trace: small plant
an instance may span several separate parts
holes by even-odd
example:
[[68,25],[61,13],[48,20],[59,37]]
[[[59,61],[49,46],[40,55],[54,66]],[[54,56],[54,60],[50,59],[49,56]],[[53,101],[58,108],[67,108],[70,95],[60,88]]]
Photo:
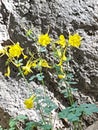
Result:
[[[27,50],[20,46],[20,43],[16,43],[12,42],[12,45],[8,45],[4,47],[0,50],[0,54],[2,58],[5,54],[7,58],[5,64],[7,67],[6,71],[4,75],[7,77],[9,77],[11,73],[11,65],[13,65],[17,68],[18,72],[17,76],[21,75],[24,79],[27,84],[28,88],[29,86],[29,82],[36,79],[40,82],[42,83],[44,90],[36,89],[34,91],[30,90],[30,93],[27,99],[25,99],[24,104],[27,109],[33,109],[33,108],[37,111],[40,116],[40,121],[36,122],[32,121],[25,123],[25,127],[24,130],[33,130],[37,129],[44,130],[54,130],[54,124],[55,120],[55,118],[53,123],[52,121],[52,111],[57,109],[58,107],[47,94],[47,89],[45,85],[45,77],[44,72],[51,71],[53,71],[52,75],[55,80],[58,81],[58,87],[59,91],[63,94],[65,98],[67,98],[69,102],[69,107],[60,111],[58,114],[59,119],[65,119],[65,118],[73,124],[73,130],[82,130],[81,126],[82,116],[91,114],[94,112],[98,112],[98,108],[93,104],[77,104],[73,97],[73,92],[77,90],[70,87],[77,82],[74,82],[74,77],[72,73],[70,71],[70,63],[71,57],[69,54],[69,49],[73,47],[78,48],[81,44],[81,36],[78,34],[69,35],[69,37],[67,40],[62,34],[57,38],[59,39],[54,39],[49,36],[49,31],[45,34],[40,34],[39,36],[30,30],[28,30],[25,35],[32,39],[33,43],[33,51],[29,46]],[[17,128],[17,123],[25,120],[28,118],[25,116],[19,116],[11,120],[9,124],[10,128],[9,130],[13,130]],[[36,74],[35,75],[34,70],[36,70]],[[24,53],[27,52],[26,54]]]
[[22,124],[26,121],[25,120],[29,119],[26,117],[28,116],[20,115],[15,118],[11,118],[9,124],[9,128],[10,126],[9,130],[18,130],[21,125]]

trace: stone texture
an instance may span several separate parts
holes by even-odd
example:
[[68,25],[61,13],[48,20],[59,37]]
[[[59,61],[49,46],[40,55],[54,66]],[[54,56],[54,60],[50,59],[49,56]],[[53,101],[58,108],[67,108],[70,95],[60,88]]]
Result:
[[72,33],[77,32],[83,37],[82,44],[80,49],[74,49],[73,52],[73,60],[72,64],[74,68],[75,76],[78,80],[79,81],[77,86],[85,93],[91,95],[95,96],[98,101],[98,0],[9,0],[1,0],[0,3],[0,41],[9,39],[9,37],[14,41],[18,41],[25,46],[32,42],[29,40],[28,42],[25,36],[25,30],[23,29],[27,29],[32,27],[32,25],[36,27],[36,30],[42,31],[44,33],[48,32],[47,31],[49,25],[50,29],[50,34],[54,37],[62,33],[63,34],[68,38],[68,33],[70,32]]
[[96,121],[93,125],[89,126],[86,130],[98,130],[98,121]]
[[1,124],[4,129],[8,128],[9,124],[10,115],[1,108],[0,109],[0,125],[1,127]]
[[[71,63],[75,77],[76,78],[78,82],[77,87],[83,92],[87,95],[90,95],[95,97],[98,102],[98,0],[0,0],[0,43],[4,43],[4,41],[6,41],[11,38],[14,42],[18,41],[25,47],[29,44],[33,43],[32,42],[31,40],[26,38],[25,33],[25,29],[33,28],[32,26],[36,27],[35,31],[38,32],[42,31],[40,32],[46,33],[49,26],[51,36],[55,37],[55,38],[62,33],[67,39],[70,31],[72,33],[77,32],[83,37],[82,44],[80,48],[81,49],[72,49],[72,57],[73,59]],[[7,122],[7,125],[3,124],[4,128],[8,127],[8,121],[10,117],[9,115],[11,115],[15,116],[18,114],[25,114],[29,115],[30,118],[34,120],[38,115],[32,110],[25,110],[23,103],[23,101],[25,97],[28,93],[29,92],[28,88],[24,88],[24,83],[22,83],[18,82],[13,79],[9,80],[10,81],[5,81],[4,77],[0,74],[0,107],[4,109],[0,109],[0,124]],[[3,63],[0,58],[0,71],[4,71],[4,63]],[[49,83],[50,79],[48,76],[49,82],[47,79],[47,85],[53,88],[54,88],[54,86],[53,82]],[[14,78],[16,75],[14,68],[12,68],[14,72]],[[33,87],[37,85],[33,81]],[[93,130],[92,126],[91,127],[92,129],[88,129],[90,128],[89,126],[87,130]],[[1,116],[3,116],[4,117],[1,121]],[[4,111],[6,111],[10,114],[5,114],[6,112]],[[60,96],[58,94],[58,93],[56,95]],[[81,96],[77,97],[81,98]],[[6,116],[6,120],[5,120],[5,116]],[[98,127],[94,127],[96,129]],[[56,92],[55,89],[54,92]]]
[[[8,130],[9,126],[9,119],[12,117],[16,117],[18,115],[27,115],[29,120],[32,121],[39,121],[40,119],[41,118],[38,110],[34,109],[26,109],[24,104],[24,100],[29,97],[29,95],[34,93],[36,89],[36,91],[40,89],[41,91],[37,96],[39,95],[42,96],[44,91],[44,87],[42,85],[38,85],[34,82],[30,82],[28,87],[27,85],[23,79],[21,79],[17,81],[16,80],[11,78],[7,79],[0,73],[0,126],[4,127],[2,128]],[[54,111],[52,111],[52,120],[51,120],[54,124],[54,129],[55,130],[60,129],[64,130],[68,130],[64,124],[63,124],[62,120],[58,119],[58,112]],[[53,96],[55,95],[47,90],[46,92],[47,96],[51,97],[51,99],[58,107],[58,108],[62,109],[66,108]],[[36,108],[36,102],[35,104],[35,108]],[[24,128],[22,129],[21,127],[21,130],[24,130]],[[55,119],[55,123],[54,123],[54,119]],[[41,104],[41,101],[40,102]],[[67,124],[67,121],[66,122]]]

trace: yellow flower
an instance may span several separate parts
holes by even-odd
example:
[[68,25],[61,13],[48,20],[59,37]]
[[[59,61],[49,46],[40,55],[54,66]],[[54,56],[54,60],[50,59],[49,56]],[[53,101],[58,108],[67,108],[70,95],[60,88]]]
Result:
[[66,61],[67,59],[66,55],[65,57],[66,50],[65,49],[61,58],[63,61]]
[[26,99],[25,99],[24,103],[27,109],[33,108],[34,106],[34,101],[36,97],[34,96],[36,95],[32,95],[30,98]]
[[45,59],[41,59],[39,62],[39,66],[46,67],[47,68],[51,68],[51,66],[49,66],[47,61]]
[[37,65],[37,60],[34,60],[32,63],[32,67],[36,67]]
[[46,34],[44,34],[40,35],[38,39],[38,43],[42,46],[46,46],[45,47],[49,44],[50,44],[51,39],[48,34],[47,32]]
[[65,78],[65,74],[58,74],[58,78],[61,79]]
[[62,66],[63,62],[67,60],[67,57],[65,55],[66,50],[65,49],[60,59],[58,66]]
[[10,58],[14,58],[15,57],[19,58],[22,53],[23,49],[24,48],[21,48],[18,42],[16,44],[9,46],[9,53],[8,54]]
[[65,35],[60,35],[59,37],[59,41],[58,39],[57,44],[61,45],[63,49],[66,45],[66,40],[64,36]]
[[80,34],[73,34],[75,35],[70,35],[69,38],[69,42],[68,40],[69,44],[70,45],[77,48],[79,47],[81,43],[81,38],[82,40],[81,36],[78,35]]
[[10,67],[8,65],[7,70],[7,71],[4,75],[7,77],[11,76],[10,75]]
[[25,59],[29,57],[22,52],[22,54],[24,58]]
[[32,61],[28,60],[26,66],[23,66],[22,68],[24,72],[24,75],[27,75],[33,71],[31,69],[32,65]]

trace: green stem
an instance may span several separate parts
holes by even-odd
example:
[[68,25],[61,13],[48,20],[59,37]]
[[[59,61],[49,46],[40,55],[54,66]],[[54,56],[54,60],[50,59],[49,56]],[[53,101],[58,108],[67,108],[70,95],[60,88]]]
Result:
[[25,81],[27,86],[28,86],[30,94],[31,94],[32,91],[30,87],[29,88],[29,84],[21,68],[22,67],[18,67],[18,69],[21,75]]
[[[46,89],[44,80],[42,78],[41,82],[44,89],[44,98],[46,95]],[[40,69],[40,76],[42,73],[42,69]]]
[[44,89],[44,96],[46,96],[46,89],[45,85],[44,80],[42,80],[42,84]]
[[70,85],[67,83],[67,88],[68,96],[70,104],[71,106],[74,102],[73,97]]
[[[72,129],[77,130],[77,123],[79,122],[73,122],[74,128]],[[80,129],[79,128],[79,130],[80,130]]]
[[21,75],[27,84],[28,84],[28,82],[24,75],[22,70],[21,67],[18,67],[18,69]]
[[46,122],[42,113],[42,110],[39,108],[41,108],[38,102],[37,103],[39,110],[41,117],[44,123],[45,125],[46,123]]

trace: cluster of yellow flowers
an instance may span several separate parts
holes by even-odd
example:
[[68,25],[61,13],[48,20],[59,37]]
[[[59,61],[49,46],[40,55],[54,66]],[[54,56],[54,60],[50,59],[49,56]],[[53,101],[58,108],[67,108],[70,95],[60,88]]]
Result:
[[51,65],[50,67],[48,63],[45,59],[39,58],[33,61],[31,60],[28,60],[25,66],[22,66],[22,69],[24,73],[24,75],[28,75],[29,73],[33,73],[32,68],[42,67],[51,68]]
[[[71,46],[79,48],[77,47],[79,47],[81,43],[81,39],[82,39],[80,35],[79,34],[75,34],[73,35],[69,35],[68,45]],[[50,44],[52,40],[47,33],[45,34],[40,35],[38,39],[38,43],[42,46],[46,46],[45,47]],[[59,40],[55,42],[63,47],[61,48],[64,48],[67,44],[66,40],[64,36],[65,35],[60,35],[59,38]]]
[[[78,48],[80,46],[81,42],[81,37],[77,34],[73,34],[75,35],[70,35],[69,38],[68,43],[66,40],[64,36],[65,35],[60,35],[58,40],[57,40],[53,43],[55,44],[54,47],[55,49],[52,50],[58,55],[59,61],[59,62],[58,66],[62,66],[63,62],[67,60],[66,53],[66,47],[69,46],[77,47]],[[8,59],[8,61],[12,62],[16,67],[20,67],[22,65],[18,62],[16,63],[17,58],[19,58],[22,54],[24,59],[28,58],[28,56],[23,53],[23,49],[18,42],[16,44],[4,47],[0,49],[0,54],[1,56],[6,55],[7,55]],[[29,59],[24,67],[23,65],[22,68],[22,69],[24,73],[24,75],[29,75],[27,74],[32,73],[32,69],[30,68],[36,68],[38,66],[50,68],[52,68],[45,59],[40,58],[38,59],[33,61]],[[38,43],[40,46],[47,47],[47,45],[52,44],[53,47],[53,45],[52,41],[53,41],[48,34],[48,33],[45,34],[41,34],[38,38]],[[5,74],[5,76],[9,77],[10,75],[10,67],[8,64],[7,71]],[[59,78],[65,77],[66,76],[59,74],[61,75],[58,75]],[[56,44],[61,46],[59,47],[61,48],[57,48],[56,45]],[[62,70],[61,73],[63,73]]]
[[[66,75],[63,69],[63,64],[66,60],[67,61],[66,53],[67,47],[71,46],[74,47],[78,48],[80,46],[81,42],[81,36],[80,38],[79,34],[69,35],[69,39],[67,41],[64,36],[65,35],[60,35],[58,39],[56,40],[52,39],[48,34],[48,33],[44,34],[41,34],[38,38],[37,45],[41,47],[46,47],[50,45],[54,54],[57,59],[58,63],[54,63],[54,60],[52,64],[51,61],[49,66],[49,63],[43,57],[33,58],[24,54],[24,48],[22,48],[18,42],[11,45],[6,46],[4,47],[0,47],[0,57],[4,56],[5,54],[7,57],[7,69],[5,73],[5,76],[9,77],[11,72],[10,71],[10,63],[11,63],[18,68],[22,68],[20,69],[22,70],[24,75],[28,75],[29,73],[33,73],[32,68],[34,69],[39,67],[41,68],[45,67],[44,68],[54,69],[54,64],[59,67],[59,72],[57,74],[58,78],[61,79],[65,78]],[[26,106],[26,108],[32,108],[34,105],[35,96],[34,95],[27,99],[26,99],[24,103]],[[23,63],[19,62],[20,57],[23,57],[24,61],[26,58],[25,64],[26,62],[25,66]]]
[[0,54],[1,56],[0,57],[4,55],[5,55],[9,58],[7,59],[8,61],[7,73],[6,71],[5,76],[9,77],[10,75],[10,68],[9,63],[11,62],[12,63],[17,67],[18,67],[22,64],[16,63],[16,59],[20,57],[22,54],[23,56],[23,58],[26,59],[27,57],[23,52],[24,49],[21,47],[20,46],[18,42],[17,43],[13,45],[9,45],[1,48],[0,50]]

